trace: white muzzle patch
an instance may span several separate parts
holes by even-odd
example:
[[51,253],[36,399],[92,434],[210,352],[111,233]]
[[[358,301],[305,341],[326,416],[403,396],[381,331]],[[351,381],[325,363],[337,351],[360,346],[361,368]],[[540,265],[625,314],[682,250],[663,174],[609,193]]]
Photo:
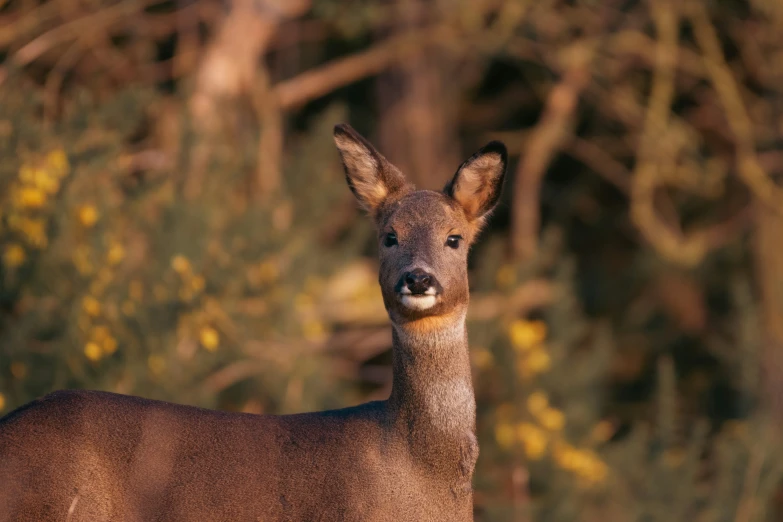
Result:
[[436,292],[434,288],[428,288],[424,294],[412,294],[409,288],[403,287],[400,292],[401,294],[400,300],[403,305],[404,306],[410,309],[420,311],[428,309],[432,307],[436,304],[437,300]]

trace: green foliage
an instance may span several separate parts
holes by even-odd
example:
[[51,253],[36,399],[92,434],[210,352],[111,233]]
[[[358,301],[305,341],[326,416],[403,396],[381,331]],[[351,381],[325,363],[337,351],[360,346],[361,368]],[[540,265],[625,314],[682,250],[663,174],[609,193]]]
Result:
[[[2,246],[5,253],[0,291],[6,310],[0,332],[2,349],[0,390],[8,408],[60,387],[88,387],[204,405],[280,412],[340,405],[340,386],[325,371],[312,347],[326,337],[330,327],[316,313],[324,276],[357,254],[363,243],[352,238],[342,239],[343,249],[317,252],[320,230],[309,225],[345,196],[341,170],[332,157],[330,125],[340,115],[330,110],[314,123],[313,139],[304,139],[293,149],[293,158],[305,158],[318,168],[318,176],[303,180],[301,160],[288,161],[285,192],[266,206],[247,202],[236,190],[236,175],[246,169],[248,160],[225,145],[206,173],[205,189],[197,199],[186,199],[179,190],[176,175],[183,165],[174,165],[143,186],[129,188],[128,141],[143,123],[144,108],[155,101],[148,92],[130,89],[101,104],[79,96],[57,127],[51,130],[37,118],[41,103],[20,89],[0,118],[10,130],[2,143],[4,156],[15,160],[3,163],[4,188]],[[258,348],[266,341],[277,348],[268,351]],[[311,190],[298,190],[306,183]]]

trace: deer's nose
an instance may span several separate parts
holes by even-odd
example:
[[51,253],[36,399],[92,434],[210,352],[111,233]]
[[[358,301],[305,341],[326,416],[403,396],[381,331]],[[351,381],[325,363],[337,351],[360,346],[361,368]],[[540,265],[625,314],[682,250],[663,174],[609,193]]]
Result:
[[423,294],[431,288],[433,280],[432,276],[423,270],[417,268],[412,271],[407,273],[404,278],[405,284],[412,294]]

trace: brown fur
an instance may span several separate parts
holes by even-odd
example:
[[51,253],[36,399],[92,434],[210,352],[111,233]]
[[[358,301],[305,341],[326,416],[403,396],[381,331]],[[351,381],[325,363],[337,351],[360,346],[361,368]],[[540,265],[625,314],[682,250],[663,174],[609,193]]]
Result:
[[[465,322],[468,301],[467,251],[480,222],[497,201],[505,167],[505,150],[493,143],[462,166],[444,193],[413,190],[400,173],[349,126],[337,126],[334,137],[343,159],[350,187],[378,224],[381,265],[379,280],[393,326],[393,388],[389,399],[338,410],[285,416],[227,413],[95,391],[59,391],[26,405],[0,419],[0,521],[29,522],[168,521],[472,521],[471,479],[479,451],[475,433],[475,402],[472,389]],[[427,310],[412,310],[403,306],[395,289],[404,272],[423,267],[437,279],[440,289],[435,306]],[[457,249],[445,244],[451,234],[461,234],[466,240]],[[386,247],[383,238],[390,229],[396,232],[399,244]]]

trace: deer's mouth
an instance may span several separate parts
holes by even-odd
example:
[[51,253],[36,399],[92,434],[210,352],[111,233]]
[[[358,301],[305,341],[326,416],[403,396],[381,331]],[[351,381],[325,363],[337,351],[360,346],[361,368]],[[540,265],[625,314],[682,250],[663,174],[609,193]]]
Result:
[[407,287],[403,285],[398,294],[399,298],[402,305],[412,310],[421,311],[431,308],[437,304],[438,298],[437,292],[435,288],[431,287],[422,293],[414,293]]

